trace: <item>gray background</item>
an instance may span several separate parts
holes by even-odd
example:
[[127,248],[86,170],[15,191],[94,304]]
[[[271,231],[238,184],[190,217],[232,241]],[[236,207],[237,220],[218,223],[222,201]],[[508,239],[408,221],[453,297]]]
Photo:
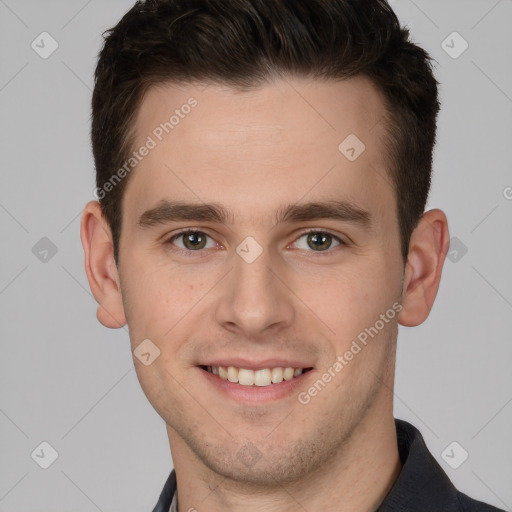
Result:
[[[126,330],[109,331],[95,320],[95,305],[85,277],[79,231],[80,210],[93,196],[94,174],[89,142],[90,104],[93,70],[103,31],[115,24],[132,3],[128,0],[0,0],[1,64],[0,68],[1,156],[0,220],[2,239],[0,274],[1,361],[0,366],[0,511],[150,511],[172,466],[165,425],[145,398],[136,378]],[[403,23],[409,25],[415,41],[429,51],[435,59],[442,100],[434,181],[429,207],[442,207],[449,217],[451,237],[457,237],[445,266],[438,297],[428,321],[416,328],[400,327],[394,414],[419,427],[430,449],[459,490],[507,510],[512,510],[512,378],[511,374],[512,350],[512,199],[512,145],[512,0],[447,1],[395,0],[392,4]],[[50,33],[60,47],[45,60],[30,47],[43,30]],[[47,469],[42,469],[30,455],[45,440],[58,452],[58,459]],[[451,58],[441,44],[454,30],[470,44],[459,58]],[[441,454],[454,440],[460,444],[450,453],[452,465],[466,449],[470,457],[455,470]],[[452,53],[461,50],[461,39],[447,39]],[[54,254],[42,238],[49,238],[58,251]]]

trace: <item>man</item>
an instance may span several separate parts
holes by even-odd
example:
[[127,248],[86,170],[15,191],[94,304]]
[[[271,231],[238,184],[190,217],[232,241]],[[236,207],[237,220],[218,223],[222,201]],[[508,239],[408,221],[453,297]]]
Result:
[[429,189],[438,109],[437,84],[426,52],[413,44],[384,0],[155,0],[137,3],[107,35],[97,66],[92,106],[92,141],[97,174],[97,201],[87,204],[80,224],[86,271],[102,325],[115,328],[128,324],[136,371],[146,396],[166,424],[174,466],[154,511],[412,511],[498,510],[457,491],[427,449],[417,428],[393,417],[393,388],[398,324],[415,327],[427,319],[437,293],[449,240],[446,215],[439,209],[424,212]]

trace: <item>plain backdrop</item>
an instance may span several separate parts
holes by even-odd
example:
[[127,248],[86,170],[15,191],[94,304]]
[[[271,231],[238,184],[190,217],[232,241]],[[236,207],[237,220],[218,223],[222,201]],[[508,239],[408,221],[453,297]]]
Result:
[[[151,511],[172,466],[165,425],[144,396],[136,377],[126,329],[108,330],[99,324],[83,267],[83,254],[79,236],[80,212],[87,201],[93,199],[94,171],[89,139],[92,77],[104,30],[113,26],[133,3],[129,0],[0,0],[0,155],[2,183],[0,189],[1,260],[0,269],[0,511]],[[508,0],[396,0],[391,2],[402,22],[409,26],[414,40],[434,56],[442,100],[433,186],[428,207],[440,207],[448,214],[452,244],[436,302],[428,320],[417,328],[399,328],[394,415],[418,426],[430,450],[461,492],[512,511],[512,272],[512,39],[512,2]],[[456,470],[449,466],[444,449],[460,460],[467,451],[468,457]],[[38,453],[51,458],[52,448],[58,457],[51,466],[43,470]],[[45,59],[40,55],[57,45],[57,49]]]

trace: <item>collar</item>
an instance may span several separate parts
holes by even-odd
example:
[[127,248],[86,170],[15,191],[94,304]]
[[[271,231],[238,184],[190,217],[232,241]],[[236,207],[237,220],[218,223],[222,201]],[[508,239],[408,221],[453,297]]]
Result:
[[[421,434],[417,428],[405,421],[395,418],[399,454],[402,465],[402,469],[397,480],[382,504],[375,512],[457,512],[469,510],[473,512],[501,512],[496,508],[472,499],[457,490],[436,460],[428,450]],[[177,512],[177,498],[176,475],[173,468],[166,482],[153,512]]]

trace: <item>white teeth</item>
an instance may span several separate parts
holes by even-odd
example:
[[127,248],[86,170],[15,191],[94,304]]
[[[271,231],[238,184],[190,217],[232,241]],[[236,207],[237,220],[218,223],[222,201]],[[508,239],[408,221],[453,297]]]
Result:
[[226,380],[227,380],[228,376],[228,372],[226,367],[220,366],[218,368],[218,374],[221,379]]
[[272,383],[278,383],[282,382],[283,378],[283,370],[281,367],[277,367],[272,369]]
[[254,383],[254,371],[249,369],[244,369],[242,368],[238,370],[238,383],[242,385],[252,386]]
[[234,383],[238,382],[238,369],[234,367],[230,366],[229,366],[227,370],[227,377],[230,382],[234,382]]
[[293,378],[294,374],[294,369],[290,367],[288,367],[284,369],[283,376],[284,380],[290,380]]
[[271,370],[269,369],[262,369],[254,372],[254,384],[257,386],[267,386],[271,384]]
[[215,375],[218,375],[221,379],[247,386],[265,386],[282,382],[284,380],[290,380],[302,374],[304,368],[280,367],[259,369],[255,371],[250,369],[238,368],[231,366],[227,367],[221,366],[207,366],[207,371]]

